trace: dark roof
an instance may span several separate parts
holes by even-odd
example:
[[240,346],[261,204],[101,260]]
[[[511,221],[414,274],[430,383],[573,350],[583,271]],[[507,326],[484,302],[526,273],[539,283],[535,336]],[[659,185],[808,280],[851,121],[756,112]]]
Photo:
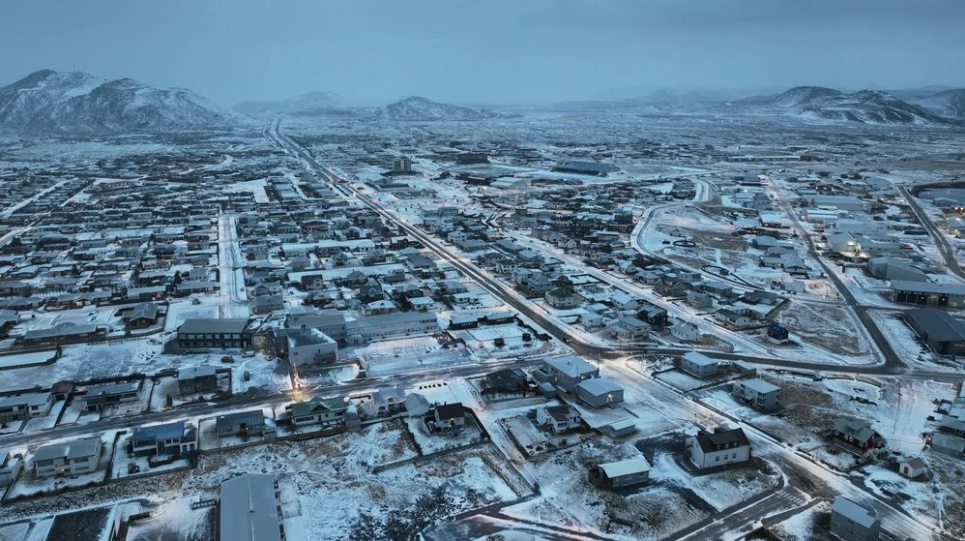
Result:
[[436,414],[439,420],[444,420],[463,418],[465,414],[461,403],[455,403],[451,404],[444,404],[436,407]]
[[250,320],[246,318],[229,318],[225,319],[213,318],[206,318],[202,319],[186,319],[178,329],[178,333],[195,334],[239,334],[243,332],[247,326]]
[[132,433],[131,440],[136,441],[140,441],[149,439],[160,440],[179,438],[183,436],[185,432],[185,421],[178,421],[170,423],[152,426],[142,427],[135,428]]
[[965,342],[965,323],[953,317],[945,311],[933,308],[918,308],[905,311],[902,316],[913,323],[914,327],[921,329],[927,334],[927,340],[941,342]]
[[488,374],[485,378],[486,383],[488,388],[499,390],[518,390],[526,387],[527,377],[524,371],[518,368],[510,368]]
[[697,442],[705,453],[713,452],[722,449],[749,446],[749,442],[742,429],[736,428],[731,430],[717,430],[713,433],[702,430],[699,431],[696,437]]
[[595,162],[591,161],[565,161],[555,168],[559,170],[566,170],[599,173],[604,173],[615,172],[620,169],[615,166],[608,163]]
[[954,283],[938,283],[892,280],[891,284],[893,291],[907,291],[919,293],[933,294],[965,295],[965,285]]
[[227,426],[231,427],[237,424],[246,424],[250,426],[257,426],[265,423],[264,415],[261,410],[251,410],[221,415],[216,418],[216,426],[221,427]]

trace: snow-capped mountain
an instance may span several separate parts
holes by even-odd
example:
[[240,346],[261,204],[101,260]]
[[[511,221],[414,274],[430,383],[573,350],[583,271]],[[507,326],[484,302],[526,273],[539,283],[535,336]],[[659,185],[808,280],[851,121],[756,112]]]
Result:
[[109,81],[81,72],[62,73],[43,69],[0,89],[0,132],[38,135],[126,134],[205,130],[229,127],[236,119],[201,96],[187,89],[152,87],[128,78]]
[[253,101],[238,103],[233,110],[252,116],[264,116],[288,113],[306,113],[314,111],[323,111],[342,108],[346,106],[342,97],[335,93],[318,91],[308,93],[288,99],[277,101]]
[[411,121],[474,120],[479,120],[499,117],[496,112],[440,103],[421,97],[410,97],[382,108],[383,115],[390,120]]
[[965,89],[949,89],[912,101],[916,104],[934,113],[947,117],[961,119],[965,119]]
[[757,97],[738,101],[733,104],[740,108],[749,109],[753,112],[792,114],[807,118],[875,124],[946,124],[953,121],[935,114],[919,106],[908,103],[882,91],[864,90],[852,93],[847,93],[825,87],[803,86],[792,88],[778,95]]

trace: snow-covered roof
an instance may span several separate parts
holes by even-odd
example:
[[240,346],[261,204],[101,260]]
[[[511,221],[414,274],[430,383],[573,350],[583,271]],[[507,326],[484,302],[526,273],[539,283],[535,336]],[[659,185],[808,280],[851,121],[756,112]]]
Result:
[[845,497],[837,497],[831,507],[832,513],[836,513],[844,516],[865,528],[869,528],[877,521],[877,517],[872,510],[866,508]]
[[621,387],[607,378],[599,378],[593,378],[582,381],[577,387],[594,396],[602,396],[614,392],[622,391]]
[[281,541],[273,475],[265,474],[246,474],[226,481],[221,484],[220,538],[235,541]]
[[598,467],[606,474],[607,478],[612,479],[619,477],[641,473],[650,471],[651,467],[645,458],[639,457],[606,464],[600,464]]

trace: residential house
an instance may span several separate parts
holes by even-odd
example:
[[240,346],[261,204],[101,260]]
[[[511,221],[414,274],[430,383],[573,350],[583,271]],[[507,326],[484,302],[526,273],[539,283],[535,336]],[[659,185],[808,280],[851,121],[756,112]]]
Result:
[[286,406],[286,414],[294,426],[303,426],[313,424],[335,424],[343,421],[349,406],[343,398],[326,398],[315,397],[307,401],[293,403]]
[[699,430],[697,435],[687,438],[690,460],[699,469],[705,469],[744,463],[750,460],[751,452],[750,444],[742,429],[738,428],[727,430],[718,429],[713,432]]
[[208,365],[194,366],[180,368],[177,373],[178,391],[180,396],[197,393],[208,392],[217,390],[218,386],[218,376],[216,367]]
[[582,380],[576,387],[576,394],[579,399],[592,407],[601,407],[617,403],[622,402],[624,398],[624,390],[609,379],[600,377]]
[[581,358],[573,355],[543,360],[542,366],[534,372],[534,377],[539,381],[548,382],[568,392],[574,392],[579,383],[588,379],[599,377],[599,369]]
[[68,476],[89,473],[96,471],[103,446],[101,439],[96,437],[46,445],[39,447],[34,454],[32,464],[35,476],[39,478],[60,475]]
[[258,409],[220,415],[216,417],[216,433],[218,437],[260,435],[264,434],[266,427],[265,417],[262,410]]
[[701,353],[691,351],[682,356],[680,366],[681,370],[697,378],[704,379],[717,374],[718,370],[718,361],[708,357]]
[[670,328],[670,334],[679,340],[687,342],[695,342],[700,340],[701,334],[696,324],[681,320],[677,320]]
[[583,299],[576,294],[572,287],[565,286],[561,286],[552,289],[545,293],[545,299],[548,304],[554,308],[559,309],[570,309],[578,307]]
[[180,421],[165,424],[135,428],[129,440],[128,447],[129,452],[135,456],[148,456],[169,455],[177,459],[194,455],[198,449],[198,431],[192,424]]
[[714,313],[715,320],[723,326],[732,329],[741,329],[752,325],[756,323],[757,319],[756,315],[751,312],[726,309],[721,309]]
[[838,496],[831,506],[831,514],[830,531],[832,535],[843,541],[878,541],[880,537],[880,520],[874,510],[863,506],[843,496]]
[[871,423],[865,421],[844,418],[835,420],[832,432],[833,437],[846,443],[854,447],[865,450],[879,448],[885,445],[884,439],[871,427]]
[[288,359],[292,366],[301,366],[336,362],[338,358],[338,343],[319,329],[312,329],[288,329],[278,330],[279,334],[283,333],[285,338],[284,347]]
[[137,380],[130,382],[125,382],[114,384],[98,386],[89,388],[86,393],[86,410],[89,412],[99,411],[106,407],[117,405],[123,403],[129,403],[138,401],[142,385],[142,380]]
[[0,449],[0,488],[4,488],[10,485],[14,482],[21,471],[23,466],[23,460],[21,456],[13,456],[8,450]]
[[458,403],[444,404],[436,406],[433,414],[434,425],[438,430],[452,432],[461,430],[465,425],[465,411],[462,404]]
[[549,427],[553,432],[558,434],[580,428],[582,423],[582,419],[578,410],[567,404],[553,406],[546,406],[537,410],[537,424],[542,427]]
[[267,314],[276,311],[280,311],[285,309],[285,304],[283,296],[279,294],[271,294],[263,296],[258,296],[253,300],[251,310],[255,314]]
[[406,407],[406,402],[407,398],[404,390],[400,387],[381,388],[371,395],[371,404],[370,409],[373,416],[392,415],[402,412]]
[[6,423],[16,421],[27,421],[32,418],[45,416],[50,412],[53,402],[53,398],[50,392],[44,393],[29,393],[29,394],[0,397],[0,423]]
[[747,380],[738,381],[733,384],[732,394],[755,409],[766,411],[776,409],[778,405],[778,395],[780,388],[759,378]]

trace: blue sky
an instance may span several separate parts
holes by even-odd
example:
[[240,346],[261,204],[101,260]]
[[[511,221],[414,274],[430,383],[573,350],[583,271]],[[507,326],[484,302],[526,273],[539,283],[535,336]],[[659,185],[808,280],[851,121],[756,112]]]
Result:
[[139,1],[131,0],[11,0],[0,3],[0,84],[10,83],[38,69],[81,70],[106,78],[131,77],[153,85],[189,87],[225,106],[245,100],[279,99],[311,91],[335,91],[351,102],[384,103],[412,94],[443,101],[488,104],[533,103],[627,95],[658,89],[775,89],[805,84],[850,88],[896,88],[935,84],[965,86],[965,1],[955,0],[499,0],[342,0],[190,0]]

